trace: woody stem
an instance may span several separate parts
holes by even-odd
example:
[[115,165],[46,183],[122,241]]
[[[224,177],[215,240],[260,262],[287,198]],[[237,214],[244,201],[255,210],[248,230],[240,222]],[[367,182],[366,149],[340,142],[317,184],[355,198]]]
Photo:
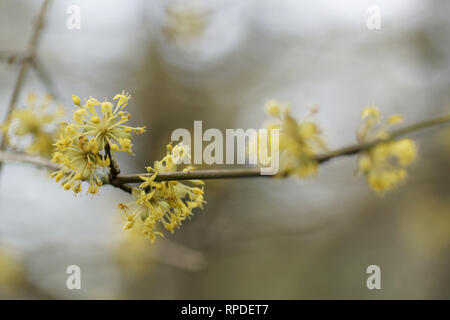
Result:
[[105,147],[105,153],[108,158],[109,158],[110,164],[109,162],[110,174],[110,180],[114,179],[119,175],[120,171],[118,164],[116,162],[112,156],[110,145],[107,143]]
[[[414,132],[444,124],[450,123],[450,114],[422,121],[390,132],[388,139],[377,140],[369,143],[353,145],[342,148],[316,156],[316,160],[321,164],[334,158],[354,155],[366,150],[380,143],[388,141]],[[203,179],[220,179],[233,178],[256,177],[273,177],[269,175],[261,175],[260,168],[242,168],[238,169],[216,169],[204,170],[184,171],[160,173],[156,176],[155,181],[186,180]],[[121,175],[116,177],[112,182],[119,185],[125,183],[138,183],[142,181],[138,176],[148,176],[148,173],[141,174]]]
[[[315,160],[321,164],[338,157],[355,155],[368,149],[378,144],[412,133],[436,126],[450,123],[450,114],[422,121],[390,132],[388,138],[383,140],[377,140],[371,143],[354,145],[349,146],[332,151],[316,156]],[[251,168],[223,169],[196,170],[188,171],[166,172],[160,173],[155,177],[155,181],[191,180],[202,179],[200,180],[213,179],[242,178],[249,177],[273,177],[269,175],[261,175],[261,168],[255,167]],[[107,183],[119,188],[131,194],[132,188],[126,184],[133,183],[138,183],[142,182],[141,176],[149,176],[149,173],[123,175],[119,175],[120,172],[118,166],[112,157],[110,147],[108,144],[105,148],[106,155],[110,158],[110,172]],[[20,153],[0,151],[0,162],[19,162],[30,163],[38,166],[45,167],[55,170],[59,169],[60,166],[47,160]]]

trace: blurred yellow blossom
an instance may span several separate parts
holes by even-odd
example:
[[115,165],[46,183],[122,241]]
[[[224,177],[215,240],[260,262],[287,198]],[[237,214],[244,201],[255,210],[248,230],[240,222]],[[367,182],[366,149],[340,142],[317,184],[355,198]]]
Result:
[[64,113],[62,106],[50,107],[52,103],[52,97],[46,94],[43,98],[39,99],[37,95],[33,93],[28,93],[26,101],[26,107],[14,109],[10,116],[1,126],[4,136],[6,144],[16,149],[24,148],[27,153],[40,155],[48,158],[52,153],[54,148],[54,144],[58,128],[57,121]]
[[[100,151],[105,150],[106,145],[112,146],[118,143],[122,146],[122,150],[117,150],[127,152],[131,154],[131,134],[141,134],[145,131],[145,127],[132,127],[124,125],[131,117],[129,113],[124,110],[131,96],[124,92],[114,97],[114,100],[118,100],[115,109],[112,103],[108,101],[100,102],[96,99],[92,97],[87,100],[86,103],[74,112],[73,118],[75,122],[72,126],[72,132],[74,140],[82,136],[90,137],[90,139],[95,139]],[[77,96],[73,96],[74,104],[80,100]],[[100,112],[97,112],[96,106],[100,106]]]
[[[407,176],[406,168],[414,161],[417,155],[417,149],[415,143],[410,139],[404,138],[399,140],[393,140],[379,143],[359,155],[358,162],[359,171],[365,175],[368,183],[371,188],[381,194],[391,189],[404,180]],[[387,130],[389,126],[403,121],[403,117],[399,115],[390,116],[385,123],[381,123],[381,116],[379,110],[373,107],[368,107],[363,110],[362,117],[364,121],[358,131],[358,139],[360,143],[369,143],[377,140],[390,138]]]
[[15,256],[13,251],[3,246],[0,246],[0,292],[4,291],[2,293],[13,291],[17,289],[22,286],[25,282],[25,275],[23,265],[19,259]]
[[143,226],[136,226],[125,232],[115,254],[120,270],[127,278],[131,276],[142,276],[151,269],[155,253],[154,248],[149,248],[148,241],[145,237],[142,236]]
[[[432,188],[430,185],[425,185],[421,184],[417,189],[412,188],[412,191],[407,193],[401,198],[400,203],[403,209],[399,213],[399,225],[401,233],[407,242],[405,248],[413,250],[415,255],[422,255],[422,257],[432,257],[438,255],[444,255],[448,252],[448,248],[450,243],[450,210],[450,199]],[[411,201],[411,199],[419,199],[422,201]]]
[[[314,115],[317,111],[317,108],[312,108],[302,121],[297,121],[291,114],[289,106],[285,106],[274,100],[270,100],[266,105],[266,113],[275,119],[267,123],[266,127],[270,136],[271,130],[279,129],[279,147],[280,161],[279,176],[294,175],[303,178],[315,175],[318,169],[318,164],[316,157],[318,153],[327,150],[325,142],[322,137],[322,133],[319,127],[315,122]],[[254,141],[253,149],[259,148],[259,141]],[[270,150],[270,138],[268,142],[267,150]]]
[[199,180],[188,180],[193,186],[177,181],[171,181],[155,182],[154,180],[158,173],[167,172],[172,172],[177,170],[177,165],[174,160],[174,149],[178,156],[183,147],[168,145],[168,151],[166,156],[160,161],[155,161],[154,167],[147,167],[148,176],[141,176],[142,182],[138,188],[133,188],[132,194],[134,201],[127,204],[119,204],[118,207],[124,211],[127,220],[124,229],[129,229],[134,227],[137,222],[143,227],[143,233],[153,242],[157,236],[163,236],[162,232],[158,230],[158,224],[173,233],[175,229],[180,227],[183,221],[192,217],[192,210],[198,207],[203,208],[204,201],[203,196],[203,181]]

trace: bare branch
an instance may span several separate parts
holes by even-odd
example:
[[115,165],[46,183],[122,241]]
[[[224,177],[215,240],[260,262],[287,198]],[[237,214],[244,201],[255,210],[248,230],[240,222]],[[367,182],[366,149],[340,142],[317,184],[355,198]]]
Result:
[[[370,148],[379,143],[394,139],[404,135],[422,130],[428,128],[450,123],[450,114],[422,121],[389,133],[389,139],[379,140],[365,144],[358,144],[349,146],[339,149],[317,156],[316,159],[321,164],[334,158],[354,155]],[[260,168],[245,168],[243,169],[219,169],[207,170],[185,171],[161,173],[155,178],[155,181],[183,180],[206,179],[242,178],[245,177],[272,177],[267,175],[261,175]],[[122,175],[111,181],[112,184],[117,185],[125,183],[138,183],[142,181],[138,176],[149,176],[148,172],[143,174]]]
[[[320,164],[324,163],[334,158],[355,155],[376,145],[390,140],[428,128],[450,123],[450,114],[419,122],[391,132],[388,139],[378,140],[371,143],[359,145],[353,145],[339,149],[317,156],[316,159]],[[239,168],[237,169],[216,169],[168,172],[160,173],[155,177],[155,181],[192,180],[239,178],[252,177],[273,177],[268,175],[261,175],[260,168]],[[38,166],[45,167],[55,170],[61,169],[61,166],[44,159],[27,155],[23,153],[0,151],[0,161],[19,162],[30,163]],[[105,183],[121,189],[127,192],[131,193],[131,187],[126,184],[137,183],[143,182],[140,176],[149,176],[149,173],[123,175],[119,175],[116,165],[112,164],[111,173],[108,180]]]
[[59,170],[63,167],[58,164],[54,163],[50,161],[39,157],[33,156],[28,155],[24,153],[12,152],[4,151],[0,151],[0,162],[16,162],[32,164],[41,167],[47,168],[53,170]]
[[[27,58],[22,60],[20,69],[18,77],[14,87],[13,93],[9,104],[7,109],[6,116],[6,120],[10,116],[16,105],[19,95],[21,91],[28,72],[30,66],[32,61],[35,57],[40,36],[44,23],[44,19],[49,6],[50,0],[44,0],[38,17],[35,26],[30,42],[26,51],[27,52],[26,56]],[[5,148],[5,144],[4,133],[2,139],[0,146],[0,150],[3,150]]]
[[49,73],[43,64],[38,60],[40,59],[33,59],[32,61],[32,65],[33,69],[38,77],[45,86],[47,90],[56,100],[60,100],[61,96],[57,90],[51,77]]

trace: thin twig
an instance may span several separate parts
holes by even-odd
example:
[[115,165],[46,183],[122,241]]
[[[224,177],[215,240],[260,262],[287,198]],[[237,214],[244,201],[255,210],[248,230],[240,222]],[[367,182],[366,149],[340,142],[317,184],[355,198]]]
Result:
[[[353,145],[325,153],[316,157],[316,160],[321,164],[337,157],[356,155],[360,152],[368,149],[379,143],[394,139],[404,135],[446,123],[450,123],[450,114],[447,115],[442,116],[419,122],[391,132],[388,139],[374,141],[370,143]],[[243,168],[241,169],[217,169],[205,170],[169,172],[161,173],[156,176],[155,181],[183,180],[208,179],[240,178],[249,177],[272,177],[269,175],[261,175],[260,168]],[[111,181],[115,185],[120,185],[126,183],[137,183],[142,182],[141,176],[149,176],[148,172],[140,174],[122,175]]]
[[110,162],[109,166],[110,170],[110,180],[112,180],[116,178],[120,172],[119,166],[118,166],[116,162],[112,156],[111,150],[109,144],[106,144],[105,149],[106,156],[108,157]]
[[[237,178],[252,177],[256,177],[261,176],[261,168],[239,168],[237,169],[220,169],[198,170],[187,171],[165,172],[160,173],[156,176],[155,181],[162,181],[185,180],[193,180],[220,179]],[[143,181],[138,176],[149,176],[149,173],[144,173],[140,174],[121,175],[116,177],[116,179],[112,180],[113,184],[132,183],[137,183]]]
[[[391,131],[388,139],[378,140],[371,143],[359,145],[353,145],[339,149],[317,156],[316,160],[322,164],[334,158],[354,155],[376,145],[399,137],[408,134],[440,125],[450,123],[450,114],[416,123],[394,131]],[[194,180],[237,178],[254,177],[273,177],[269,175],[261,175],[260,168],[240,168],[238,169],[221,169],[199,170],[188,171],[166,172],[160,173],[155,177],[155,181]],[[120,175],[115,162],[111,160],[110,175],[105,183],[121,189],[131,194],[132,187],[127,183],[138,183],[142,182],[141,176],[148,176],[148,173],[124,175]],[[23,153],[0,151],[0,162],[17,162],[30,163],[42,167],[46,167],[55,170],[61,169],[61,166],[48,160],[37,157],[27,155]],[[112,159],[111,153],[107,147],[106,154]]]
[[366,144],[349,146],[326,153],[317,157],[318,162],[321,163],[328,161],[336,157],[343,156],[349,156],[357,154],[362,151],[366,150],[381,142],[395,139],[404,135],[440,125],[450,123],[450,114],[426,120],[404,127],[400,129],[391,131],[389,135],[388,139],[377,140]]
[[[49,6],[50,0],[44,0],[40,10],[32,36],[26,52],[27,52],[26,56],[27,58],[22,60],[20,69],[18,77],[14,87],[13,93],[9,104],[7,109],[6,116],[7,120],[15,108],[18,98],[23,86],[27,74],[32,61],[35,58],[40,35],[44,24],[44,20],[46,12]],[[5,147],[5,132],[2,135],[2,140],[0,144],[0,150],[3,150]]]
[[16,162],[32,164],[36,166],[41,167],[47,168],[53,170],[58,170],[62,169],[62,166],[45,159],[39,157],[28,155],[24,153],[5,151],[0,151],[0,162]]

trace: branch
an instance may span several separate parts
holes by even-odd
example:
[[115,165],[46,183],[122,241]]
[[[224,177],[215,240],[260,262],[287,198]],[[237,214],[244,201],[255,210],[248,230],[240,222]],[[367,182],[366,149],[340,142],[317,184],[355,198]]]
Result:
[[379,143],[384,142],[395,139],[404,135],[440,125],[450,123],[450,114],[422,121],[405,127],[400,129],[391,131],[388,139],[377,140],[369,143],[357,145],[350,146],[335,150],[319,156],[317,158],[317,162],[322,163],[328,161],[336,157],[345,156],[349,156],[357,154],[360,152],[368,149]]
[[[376,145],[414,132],[444,124],[450,123],[450,114],[419,122],[391,132],[388,139],[373,141],[375,142],[359,145],[352,145],[317,156],[316,160],[321,164],[338,157],[355,155]],[[155,181],[194,180],[199,179],[203,180],[210,179],[242,178],[249,177],[274,177],[269,175],[261,175],[260,168],[240,168],[238,169],[215,169],[203,170],[183,171],[159,173],[155,178]],[[23,153],[0,151],[0,162],[17,162],[30,163],[42,167],[46,167],[53,170],[60,170],[61,166],[41,158],[27,155]],[[138,176],[149,176],[149,173],[122,175],[118,175],[118,171],[115,171],[116,175],[111,171],[110,177],[106,183],[130,193],[132,188],[126,183],[139,183],[143,181]],[[115,168],[114,164],[111,169]]]
[[[391,132],[388,139],[380,140],[365,144],[359,144],[346,147],[317,156],[316,160],[321,164],[334,158],[354,155],[366,150],[377,144],[391,140],[407,134],[443,124],[450,123],[450,114],[422,121]],[[185,180],[206,179],[242,178],[247,177],[273,177],[269,175],[261,175],[260,168],[244,168],[240,169],[219,169],[171,172],[161,173],[156,176],[155,181]],[[143,174],[121,175],[109,183],[117,185],[127,183],[138,183],[143,181],[138,176],[149,176],[148,172]]]
[[0,61],[5,60],[7,64],[19,63],[23,63],[26,60],[31,58],[27,55],[17,52],[0,51]]
[[[44,18],[50,2],[50,0],[44,0],[29,44],[27,50],[26,58],[21,61],[21,65],[18,77],[14,87],[13,93],[9,104],[7,110],[6,115],[6,119],[8,119],[15,107],[25,79],[32,61],[35,58],[39,39],[44,23]],[[0,147],[2,151],[5,147],[5,136],[3,132]]]
[[110,170],[110,180],[111,180],[117,177],[120,172],[120,170],[116,162],[112,156],[111,150],[109,144],[106,144],[105,149],[106,156],[109,158],[110,164],[109,166]]

